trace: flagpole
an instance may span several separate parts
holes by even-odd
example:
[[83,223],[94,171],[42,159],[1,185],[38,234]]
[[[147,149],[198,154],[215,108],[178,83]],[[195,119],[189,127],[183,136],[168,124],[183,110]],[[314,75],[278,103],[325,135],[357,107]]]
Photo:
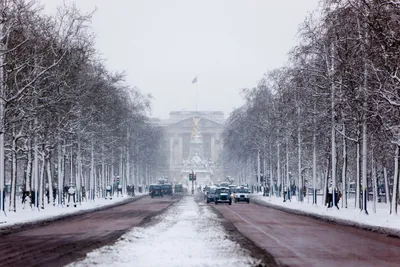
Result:
[[196,78],[196,113],[198,110],[198,76],[196,76],[197,80]]

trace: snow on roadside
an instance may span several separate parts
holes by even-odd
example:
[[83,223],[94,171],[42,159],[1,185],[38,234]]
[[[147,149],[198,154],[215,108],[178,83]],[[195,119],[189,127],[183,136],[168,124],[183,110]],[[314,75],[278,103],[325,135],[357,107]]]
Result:
[[[125,201],[129,198],[125,196],[123,197],[114,197],[112,200],[108,199],[96,199],[96,202],[89,201],[78,204],[76,208],[71,205],[68,207],[65,205],[61,207],[49,205],[46,206],[45,209],[31,209],[28,204],[24,210],[24,208],[19,200],[17,204],[17,212],[6,212],[6,216],[4,213],[0,213],[0,229],[6,227],[18,224],[29,223],[33,223],[39,221],[46,220],[76,213],[83,211],[88,211],[97,209],[103,207],[111,206],[121,202]],[[5,208],[8,208],[7,202]]]
[[[268,204],[303,212],[321,216],[330,219],[338,219],[366,226],[385,228],[396,233],[400,233],[400,216],[389,214],[388,204],[384,203],[377,203],[377,209],[375,215],[372,210],[372,203],[367,204],[369,215],[367,215],[360,211],[354,208],[354,199],[349,199],[348,204],[348,208],[341,208],[341,204],[339,201],[339,211],[336,207],[327,209],[324,205],[320,204],[316,205],[312,205],[312,202],[306,199],[302,202],[298,202],[296,197],[293,198],[291,202],[287,201],[283,203],[283,198],[278,198],[274,196],[270,197],[264,197],[261,195],[254,194],[253,197]],[[322,198],[320,195],[316,202],[322,203]]]
[[216,214],[211,211],[209,206],[199,207],[191,196],[187,196],[173,206],[165,213],[158,216],[156,224],[145,227],[138,227],[133,229],[124,235],[113,245],[103,247],[88,254],[84,260],[71,264],[71,266],[148,266],[233,266],[237,267],[242,266],[250,266],[254,261],[239,245],[229,239]]

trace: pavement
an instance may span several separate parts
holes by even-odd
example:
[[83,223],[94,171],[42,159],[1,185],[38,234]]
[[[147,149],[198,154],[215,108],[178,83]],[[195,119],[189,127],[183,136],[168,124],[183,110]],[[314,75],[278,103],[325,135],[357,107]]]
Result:
[[0,236],[0,266],[63,266],[78,259],[85,257],[86,253],[94,249],[114,242],[123,234],[133,227],[141,225],[149,221],[154,216],[164,211],[171,205],[180,199],[180,197],[168,197],[151,199],[148,195],[136,201],[102,210],[71,217],[37,226],[33,228],[21,231],[21,228],[18,231]]
[[230,205],[216,205],[211,203],[216,210],[226,219],[232,223],[241,233],[274,257],[278,264],[292,266],[386,266],[399,266],[400,248],[400,239],[343,225],[323,221],[299,215],[292,214],[252,203],[234,203]]

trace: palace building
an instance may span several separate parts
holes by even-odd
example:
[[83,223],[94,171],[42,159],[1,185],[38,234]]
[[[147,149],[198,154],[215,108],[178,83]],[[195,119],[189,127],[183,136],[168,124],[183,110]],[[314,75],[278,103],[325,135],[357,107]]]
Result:
[[223,112],[219,111],[171,111],[168,119],[159,121],[161,125],[164,129],[165,135],[164,149],[165,161],[164,165],[166,169],[162,171],[165,176],[168,176],[169,180],[179,182],[177,181],[186,180],[189,171],[198,171],[198,175],[197,183],[202,184],[209,183],[211,180],[215,182],[222,179],[224,174],[222,155],[223,144],[222,137],[222,133],[225,120]]

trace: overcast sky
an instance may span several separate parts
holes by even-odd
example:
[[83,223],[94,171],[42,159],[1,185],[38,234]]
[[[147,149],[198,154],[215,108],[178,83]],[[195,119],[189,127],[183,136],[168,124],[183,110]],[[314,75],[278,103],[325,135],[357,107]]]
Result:
[[[308,13],[317,8],[318,0],[161,0],[65,0],[66,3],[75,3],[78,8],[85,12],[93,11],[97,7],[92,26],[96,36],[96,49],[106,61],[106,65],[110,71],[126,71],[128,83],[139,88],[144,93],[153,94],[152,116],[166,119],[171,110],[196,110],[196,86],[198,90],[198,110],[221,110],[227,118],[233,109],[242,105],[243,101],[239,93],[240,89],[254,87],[265,72],[284,65],[288,58],[287,53],[297,43],[296,36],[299,25]],[[50,15],[63,0],[41,0]],[[192,81],[197,75],[198,83],[192,85]]]

